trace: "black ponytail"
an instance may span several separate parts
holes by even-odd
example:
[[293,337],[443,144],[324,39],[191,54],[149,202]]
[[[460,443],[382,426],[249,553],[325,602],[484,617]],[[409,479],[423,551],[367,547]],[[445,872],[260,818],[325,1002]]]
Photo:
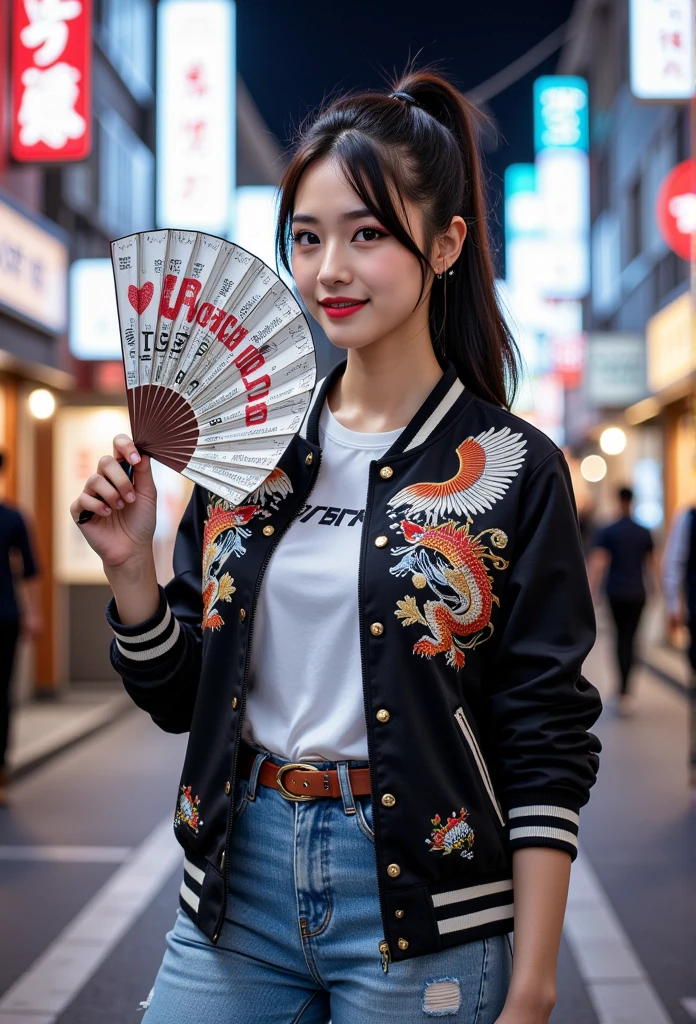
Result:
[[[486,118],[443,77],[431,71],[412,71],[394,83],[388,94],[364,93],[335,100],[304,129],[282,181],[277,239],[279,259],[290,270],[291,222],[299,180],[309,165],[328,155],[338,159],[351,186],[377,218],[421,262],[423,293],[430,270],[429,255],[433,241],[448,229],[453,216],[460,215],[467,224],[467,235],[460,255],[449,272],[434,280],[430,298],[429,319],[434,348],[441,360],[451,360],[465,386],[484,399],[509,408],[518,384],[517,350],[498,305],[489,243],[478,138]],[[398,195],[420,206],[425,232],[425,253],[415,244],[394,201],[390,183],[395,184]]]

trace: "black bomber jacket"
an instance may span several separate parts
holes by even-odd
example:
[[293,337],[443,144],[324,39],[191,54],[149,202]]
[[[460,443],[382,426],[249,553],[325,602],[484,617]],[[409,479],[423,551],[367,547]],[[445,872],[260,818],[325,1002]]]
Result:
[[[358,577],[362,671],[371,780],[376,863],[384,937],[380,950],[385,965],[513,929],[512,852],[527,846],[554,847],[576,856],[579,808],[586,803],[598,769],[599,741],[588,731],[602,710],[598,692],[580,673],[595,638],[595,626],[568,470],[561,451],[536,428],[465,390],[451,365],[389,451],[370,465]],[[196,486],[178,531],[172,580],[162,591],[158,613],[138,626],[122,626],[113,600],[106,613],[113,630],[112,661],[133,700],[166,732],[191,732],[175,806],[174,829],[185,854],[181,906],[205,934],[216,942],[225,916],[228,853],[233,826],[232,806],[257,599],[269,558],[308,500],[320,468],[318,420],[328,389],[345,367],[345,361],[318,384],[303,425],[262,487],[237,508]],[[397,797],[392,807],[381,803],[384,792]]]

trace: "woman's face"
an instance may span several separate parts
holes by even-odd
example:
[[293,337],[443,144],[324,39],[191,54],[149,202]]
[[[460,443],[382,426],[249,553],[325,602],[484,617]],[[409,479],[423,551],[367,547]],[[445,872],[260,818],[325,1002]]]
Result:
[[[422,283],[420,263],[417,258],[395,239],[365,207],[357,194],[347,182],[337,162],[327,158],[310,166],[303,176],[297,192],[292,227],[294,240],[292,262],[293,276],[304,301],[333,344],[346,349],[364,347],[398,332],[400,337],[427,330],[429,281],[420,306],[418,301]],[[420,211],[406,203],[408,228],[419,247],[423,248],[423,226]]]

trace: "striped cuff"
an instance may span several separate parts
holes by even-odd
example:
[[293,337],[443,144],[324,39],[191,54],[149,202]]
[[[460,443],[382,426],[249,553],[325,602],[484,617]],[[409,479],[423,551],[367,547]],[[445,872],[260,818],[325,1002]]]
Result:
[[160,604],[155,614],[145,622],[132,626],[125,626],[118,620],[115,601],[111,599],[106,611],[107,620],[114,633],[116,644],[119,654],[124,660],[137,663],[145,663],[170,654],[180,637],[181,633],[179,622],[172,612],[160,587]]
[[527,803],[511,807],[508,813],[510,846],[513,851],[520,848],[538,846],[557,848],[569,853],[573,861],[577,855],[578,841],[579,816],[577,812],[561,805],[549,803]]

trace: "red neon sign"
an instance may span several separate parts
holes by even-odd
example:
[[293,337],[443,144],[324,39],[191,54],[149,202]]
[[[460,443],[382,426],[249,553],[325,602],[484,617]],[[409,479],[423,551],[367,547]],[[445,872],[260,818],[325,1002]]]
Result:
[[14,0],[12,32],[12,124],[11,153],[15,160],[24,162],[73,161],[85,159],[91,151],[91,60],[92,0]]
[[656,203],[656,217],[659,229],[663,237],[672,250],[687,261],[691,257],[692,237],[696,232],[696,160],[690,159],[677,165],[664,179],[659,190]]

